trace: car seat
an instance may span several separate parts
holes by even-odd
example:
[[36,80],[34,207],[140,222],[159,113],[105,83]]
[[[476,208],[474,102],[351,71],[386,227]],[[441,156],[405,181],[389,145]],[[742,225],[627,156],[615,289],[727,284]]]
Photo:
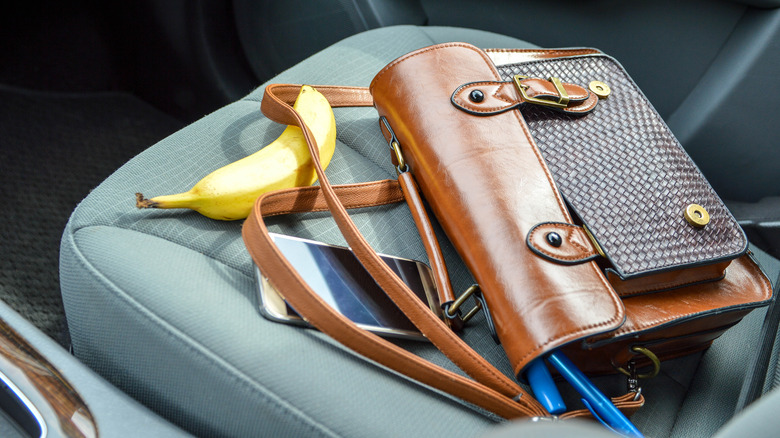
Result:
[[[119,388],[191,433],[203,436],[478,436],[495,428],[499,419],[355,355],[319,332],[271,322],[258,313],[254,267],[241,238],[241,222],[217,222],[190,211],[135,209],[134,193],[139,191],[150,196],[182,192],[213,170],[249,154],[274,140],[284,128],[265,119],[259,110],[264,84],[246,97],[207,116],[145,150],[115,172],[77,206],[62,237],[60,271],[62,293],[75,355]],[[754,312],[715,343],[708,351],[665,363],[662,374],[645,385],[647,404],[633,419],[640,429],[650,436],[709,436],[732,416],[745,378],[746,345],[759,345],[765,309]],[[457,28],[398,26],[367,31],[344,40],[316,54],[268,82],[367,86],[375,74],[394,58],[419,48],[440,42],[463,41],[482,47],[536,47],[527,42],[488,32]],[[384,179],[396,175],[373,108],[335,108],[338,131],[337,150],[327,171],[334,184]],[[427,260],[406,205],[395,205],[354,211],[351,216],[377,251],[414,259]],[[336,244],[345,244],[332,220],[323,213],[269,219],[273,231]],[[481,315],[465,330],[464,339],[505,373],[513,374],[501,348],[491,338]],[[441,240],[456,291],[465,289],[473,280],[447,240]],[[430,344],[399,340],[405,348],[452,371],[457,369]],[[773,280],[780,271],[780,262],[758,250],[754,251]],[[625,379],[610,377],[598,379],[605,389],[624,390]]]

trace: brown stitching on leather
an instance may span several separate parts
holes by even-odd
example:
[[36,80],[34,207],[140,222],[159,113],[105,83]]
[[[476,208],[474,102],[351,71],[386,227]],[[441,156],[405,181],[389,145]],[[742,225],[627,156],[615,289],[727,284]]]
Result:
[[590,95],[589,97],[576,106],[564,108],[563,111],[575,114],[586,113],[591,111],[599,104],[599,98],[594,98],[596,99],[590,102]]
[[[283,215],[301,213],[321,212],[330,210],[326,207],[323,208],[313,208],[305,211],[305,212],[295,209],[286,210],[264,215],[264,217],[273,217]],[[378,206],[387,205],[397,203],[402,201],[402,199],[394,199],[379,203],[373,202],[369,202],[362,204],[357,204],[346,207],[349,209],[355,209]]]
[[498,95],[497,93],[501,91],[503,87],[507,86],[504,84],[502,84],[498,86],[498,87],[492,94],[495,98],[502,101],[513,105],[514,101],[507,99],[505,99]]
[[[612,403],[629,417],[645,404],[645,400],[644,398],[640,393],[635,401],[633,397],[637,397],[637,393],[630,392],[622,396],[611,398]],[[559,418],[563,420],[573,418],[593,418],[592,413],[587,409],[577,409],[579,410],[570,411],[560,415]]]
[[[592,255],[597,253],[594,248],[590,248],[580,244],[572,239],[573,238],[569,237],[569,243],[577,248],[581,251],[588,254]],[[580,228],[576,227],[570,229],[570,235],[571,237],[571,233],[576,233],[576,231]]]
[[[320,86],[311,86],[325,95],[333,93],[339,100],[335,101],[328,99],[332,107],[355,107],[360,106],[365,107],[369,107],[373,105],[373,99],[368,88],[369,87],[349,86],[318,85]],[[359,97],[371,97],[371,105],[367,104],[361,100],[360,105],[355,102],[355,96]],[[345,91],[350,94],[348,98],[344,99],[341,95]],[[367,92],[368,96],[364,96]]]

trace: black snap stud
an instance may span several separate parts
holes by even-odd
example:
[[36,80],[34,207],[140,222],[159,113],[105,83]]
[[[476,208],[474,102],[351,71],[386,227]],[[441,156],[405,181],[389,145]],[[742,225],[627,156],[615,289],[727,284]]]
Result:
[[549,244],[554,247],[559,247],[562,245],[563,241],[561,237],[558,233],[554,232],[550,232],[546,234],[546,239]]
[[469,97],[472,102],[479,103],[483,101],[484,99],[484,94],[481,90],[477,89],[474,89],[469,95]]

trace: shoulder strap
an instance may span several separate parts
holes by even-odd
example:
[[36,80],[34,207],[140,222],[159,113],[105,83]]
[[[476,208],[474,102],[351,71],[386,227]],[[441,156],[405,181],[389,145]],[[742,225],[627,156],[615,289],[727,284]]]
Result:
[[[262,218],[264,210],[269,203],[279,203],[279,198],[292,197],[296,203],[299,189],[271,192],[259,198],[243,228],[244,239],[251,256],[271,282],[283,286],[284,296],[306,320],[325,333],[357,352],[403,374],[507,418],[548,415],[542,407],[516,383],[493,367],[463,341],[429,310],[387,266],[370,246],[355,225],[321,167],[316,141],[301,117],[291,106],[301,86],[277,84],[267,86],[262,103],[262,111],[270,119],[282,124],[298,126],[302,130],[314,162],[320,185],[316,195],[328,208],[350,247],[377,283],[427,338],[461,369],[474,378],[476,382],[432,364],[383,339],[361,329],[329,307],[310,289],[280,252],[271,239]],[[366,88],[321,87],[314,87],[329,99],[332,106],[369,106],[373,102]],[[379,198],[387,195],[391,183],[385,183],[363,196]]]
[[[321,167],[316,141],[308,128],[292,106],[301,85],[276,84],[267,86],[261,110],[270,119],[282,124],[298,126],[302,129],[319,178],[320,186],[287,189],[268,193],[258,198],[243,228],[243,237],[251,257],[273,284],[283,285],[285,299],[311,324],[354,351],[406,376],[506,418],[550,416],[542,406],[515,382],[500,372],[463,341],[428,309],[387,266],[365,240],[347,213],[346,208],[386,204],[417,197],[415,185],[409,172],[400,174],[398,181],[390,180],[333,187]],[[264,223],[263,216],[309,211],[326,211],[330,211],[351,249],[378,284],[424,335],[455,364],[475,380],[469,379],[424,360],[390,342],[360,328],[327,305],[300,277],[273,242]],[[358,87],[315,86],[335,107],[354,106],[371,106],[373,102],[367,88]],[[636,409],[644,403],[642,399],[624,398],[613,399],[619,408]],[[574,411],[566,416],[587,415],[587,411]],[[413,200],[411,204],[422,204]]]

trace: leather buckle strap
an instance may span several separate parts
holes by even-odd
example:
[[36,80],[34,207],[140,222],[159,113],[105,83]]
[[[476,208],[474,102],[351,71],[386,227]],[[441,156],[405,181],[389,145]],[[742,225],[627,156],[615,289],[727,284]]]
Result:
[[530,104],[543,106],[572,115],[584,115],[594,111],[600,99],[596,94],[581,86],[563,82],[554,76],[548,79],[533,78],[516,74],[513,81],[506,82],[490,80],[466,83],[458,87],[451,96],[451,102],[458,108],[470,114],[482,116],[493,116],[520,107],[525,104]]

